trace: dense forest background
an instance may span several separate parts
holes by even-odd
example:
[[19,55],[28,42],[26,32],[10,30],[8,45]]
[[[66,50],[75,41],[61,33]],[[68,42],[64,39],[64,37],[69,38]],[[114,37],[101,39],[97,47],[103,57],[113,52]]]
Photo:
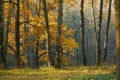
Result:
[[0,61],[1,67],[5,67],[11,69],[17,67],[21,68],[25,67],[32,68],[36,68],[44,66],[56,66],[54,67],[68,66],[93,65],[98,65],[105,64],[112,65],[116,64],[116,49],[115,51],[116,38],[114,22],[114,10],[113,1],[111,0],[62,0],[26,0],[0,0]]
[[22,79],[26,78],[26,80],[30,77],[30,79],[34,78],[38,80],[41,79],[50,80],[48,79],[69,80],[115,80],[116,75],[116,80],[120,80],[120,22],[120,0],[0,0],[0,79],[13,80],[12,78],[16,78],[14,80]]

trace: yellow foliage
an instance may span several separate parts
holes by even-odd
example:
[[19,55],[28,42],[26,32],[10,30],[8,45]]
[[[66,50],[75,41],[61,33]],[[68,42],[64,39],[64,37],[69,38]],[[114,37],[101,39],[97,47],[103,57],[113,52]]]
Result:
[[26,63],[27,61],[26,57],[24,56],[22,56],[20,57],[22,61]]
[[63,55],[62,58],[62,64],[65,65],[69,65],[67,64],[72,62],[71,61],[69,57],[65,55]]
[[[40,40],[39,41],[40,46],[47,38],[46,35],[46,27],[45,23],[44,16],[43,8],[41,4],[39,6],[38,1],[40,0],[33,0],[35,1],[28,0],[28,7],[26,1],[22,0],[23,1],[20,1],[20,34],[20,43],[23,45],[20,45],[21,55],[21,59],[25,62],[26,62],[26,57],[24,56],[22,56],[22,52],[23,53],[25,49],[23,48],[27,47],[36,46],[36,40]],[[9,26],[8,43],[12,48],[16,50],[15,45],[15,28],[16,10],[16,6],[13,6],[13,4],[10,5],[9,3],[4,3],[4,12],[5,22],[7,22],[9,16],[10,18],[10,22]],[[57,30],[57,0],[47,0],[47,6],[48,14],[49,24],[51,41],[51,45],[55,45],[56,44]],[[75,30],[71,29],[70,29],[65,25],[63,23],[62,28],[62,38],[61,40],[64,53],[66,53],[68,51],[72,53],[73,53],[74,49],[79,47],[75,39],[73,38]],[[67,56],[63,56],[63,64],[66,65],[67,65],[68,62],[70,62],[70,60]],[[64,0],[64,3],[68,3],[72,5],[73,5],[75,4],[75,0]],[[40,61],[44,61],[47,62],[48,60],[48,54],[47,54],[41,58],[40,57]],[[39,46],[39,55],[45,54],[46,50],[41,50]],[[8,52],[13,55],[14,55],[15,52],[9,48],[8,47]],[[35,11],[39,10],[40,8],[40,15],[36,14]],[[25,30],[25,29],[27,25],[28,31]],[[32,40],[31,37],[34,37]],[[13,1],[13,2],[17,3],[14,1]],[[27,40],[27,42],[24,41]]]
[[63,36],[62,39],[62,44],[64,52],[70,51],[71,52],[76,48],[78,48],[78,45],[76,41],[74,40],[76,39],[71,38],[67,38]]
[[46,53],[46,50],[41,50],[40,48],[39,53],[39,55],[43,55],[42,54]]

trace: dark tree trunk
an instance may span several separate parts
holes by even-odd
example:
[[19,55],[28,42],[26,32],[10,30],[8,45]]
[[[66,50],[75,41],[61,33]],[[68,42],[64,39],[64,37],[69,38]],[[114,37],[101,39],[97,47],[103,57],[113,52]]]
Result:
[[0,65],[4,67],[5,69],[6,67],[6,61],[5,54],[7,53],[4,53],[4,47],[5,49],[4,44],[4,16],[3,12],[4,14],[4,9],[3,0],[0,0],[0,58],[1,62],[0,60]]
[[85,47],[85,31],[84,18],[84,0],[81,0],[81,8],[80,12],[81,18],[81,24],[80,28],[81,26],[82,36],[82,55],[83,61],[83,65],[86,66],[86,60]]
[[[5,57],[6,67],[7,69],[7,60],[8,48],[8,35],[10,22],[11,17],[12,13],[12,9],[9,8],[9,10],[8,14],[9,12],[9,16],[7,17],[7,21],[5,22],[4,29],[4,44],[3,42],[4,46],[4,53]],[[9,1],[9,7],[11,6],[11,3]],[[13,2],[11,0],[10,1]]]
[[62,29],[61,31],[62,23],[62,18],[63,12],[62,14],[63,9],[62,6],[63,0],[58,0],[58,18],[57,31],[57,37],[56,41],[57,39],[56,47],[57,61],[56,67],[59,68],[61,68],[62,64],[62,51],[63,53],[62,49],[63,51],[61,41],[61,37]]
[[[39,50],[39,46],[40,46],[39,42],[39,38],[40,34],[39,30],[37,30],[37,34],[36,38],[37,36],[36,45],[36,68],[39,68],[39,56],[38,58]],[[39,6],[38,10],[36,5],[36,11],[39,13],[36,13],[39,18],[40,16],[40,10],[41,0],[39,0]]]
[[116,71],[117,75],[116,80],[120,80],[120,0],[114,0],[115,14],[115,16],[116,20],[115,18],[116,30],[116,45],[117,59],[117,71],[116,69],[117,73]]
[[39,68],[38,58],[39,46],[39,40],[38,35],[39,37],[39,32],[37,30],[38,33],[37,34],[36,47],[36,68]]
[[49,59],[49,65],[47,66],[52,66],[52,58],[51,45],[51,40],[50,31],[49,24],[48,15],[48,11],[46,5],[46,0],[42,0],[44,13],[44,17],[46,26],[46,30],[47,40],[47,46],[48,44],[47,49],[48,53],[49,57],[48,55]]
[[97,35],[96,24],[96,20],[94,7],[94,0],[92,0],[92,7],[93,15],[94,27],[95,35],[97,41]]
[[98,31],[98,38],[97,47],[96,60],[97,65],[100,65],[101,63],[101,33],[102,21],[103,8],[103,0],[100,0],[100,5],[99,18]]
[[112,0],[110,0],[109,5],[108,13],[107,26],[105,37],[104,48],[104,54],[103,59],[103,63],[105,63],[107,57],[108,49],[108,37],[110,24],[111,14],[111,10]]
[[16,8],[17,6],[16,12],[16,16],[15,29],[15,36],[16,50],[16,57],[15,55],[16,59],[16,67],[19,68],[20,68],[20,23],[19,18],[20,20],[20,14],[19,16],[20,12],[20,2],[21,1],[17,0],[17,3]]
[[[29,39],[29,15],[27,13],[27,19],[26,19],[28,23],[28,25],[26,22],[25,26],[25,29],[26,35]],[[27,66],[28,68],[30,64],[29,55],[29,51],[28,47],[26,47],[27,59]],[[26,5],[27,5],[27,9],[29,9],[29,7],[28,2],[29,4],[28,0],[27,0]],[[25,42],[28,42],[28,38],[27,41]]]

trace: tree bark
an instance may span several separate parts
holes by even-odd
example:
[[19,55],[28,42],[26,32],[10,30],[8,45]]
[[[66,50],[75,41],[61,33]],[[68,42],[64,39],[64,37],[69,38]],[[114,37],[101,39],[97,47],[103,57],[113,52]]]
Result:
[[[4,53],[5,57],[6,69],[7,67],[7,61],[8,49],[8,37],[9,29],[10,21],[12,13],[12,9],[9,8],[9,16],[8,14],[7,19],[7,21],[3,23],[5,23],[4,28],[4,44],[3,42],[4,48]],[[11,3],[9,1],[9,7],[11,6]],[[13,2],[11,0],[10,1]]]
[[116,80],[120,80],[120,0],[114,0],[115,13],[115,17],[116,31],[116,45],[117,59],[117,73],[116,71],[117,75]]
[[101,63],[101,33],[102,21],[103,8],[103,0],[100,0],[100,5],[99,18],[98,31],[98,38],[97,47],[96,60],[97,65],[100,65]]
[[97,35],[96,24],[96,20],[94,7],[94,0],[92,0],[92,7],[93,15],[94,27],[95,35],[97,41]]
[[15,29],[15,37],[16,51],[16,57],[15,55],[16,59],[16,67],[19,68],[20,68],[20,23],[19,18],[20,20],[20,14],[19,16],[20,12],[20,2],[21,1],[17,0],[17,3],[16,8],[17,6],[16,12],[16,16]]
[[[39,65],[38,60],[39,62],[38,58],[39,46],[39,38],[37,38],[36,42],[36,68],[39,68]],[[37,37],[39,36],[39,32],[37,30],[38,34],[37,32]]]
[[105,63],[107,57],[108,51],[108,37],[110,24],[111,14],[111,10],[112,0],[110,0],[109,5],[108,13],[107,26],[105,37],[104,48],[104,54],[103,59],[103,63]]
[[62,9],[63,5],[62,7],[63,0],[58,0],[58,18],[57,31],[57,37],[56,41],[57,39],[56,48],[57,58],[57,62],[56,66],[57,68],[61,68],[62,64],[62,51],[63,53],[62,49],[61,38],[62,29],[61,31],[62,25],[62,18],[63,12],[62,14],[63,8]]
[[51,45],[51,41],[50,30],[48,16],[48,12],[46,4],[46,0],[42,0],[43,7],[44,13],[44,18],[46,26],[46,32],[47,40],[46,44],[49,46],[47,46],[47,50],[49,57],[48,55],[49,61],[49,62],[48,66],[52,66],[52,58]]
[[[39,51],[39,46],[40,46],[39,42],[39,38],[40,34],[39,30],[37,30],[37,34],[36,38],[37,36],[36,45],[36,68],[39,68],[39,55],[38,57]],[[40,10],[41,0],[39,0],[39,4],[38,7],[39,5],[38,9],[36,5],[36,9],[37,13],[36,13],[39,18],[40,16]],[[46,2],[45,1],[45,3],[46,3]]]
[[80,28],[81,26],[82,36],[82,55],[83,61],[83,65],[86,66],[86,59],[85,46],[85,31],[84,18],[84,0],[81,0],[81,8],[80,12],[81,18],[81,24]]
[[0,0],[0,59],[1,57],[0,65],[5,68],[6,68],[6,59],[5,56],[6,58],[5,54],[7,53],[4,53],[4,47],[5,49],[4,42],[4,16],[3,12],[4,14],[4,9],[3,0]]
[[[26,19],[28,23],[28,24],[26,23],[25,25],[25,29],[26,35],[29,39],[29,16],[27,13],[27,18]],[[26,47],[27,59],[27,66],[28,68],[30,64],[29,55],[29,51],[28,47]],[[26,5],[27,5],[27,9],[29,9],[29,7],[28,2],[29,4],[28,0],[27,0]],[[28,42],[28,38],[27,41],[25,42]]]

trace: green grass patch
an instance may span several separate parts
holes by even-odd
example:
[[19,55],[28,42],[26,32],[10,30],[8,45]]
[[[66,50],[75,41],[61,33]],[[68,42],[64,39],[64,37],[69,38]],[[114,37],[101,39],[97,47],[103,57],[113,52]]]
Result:
[[65,67],[61,69],[57,69],[52,67],[48,68],[46,67],[38,69],[21,69],[5,70],[0,70],[0,80],[115,80],[115,66],[102,66],[98,67],[96,66],[92,66],[90,67]]

